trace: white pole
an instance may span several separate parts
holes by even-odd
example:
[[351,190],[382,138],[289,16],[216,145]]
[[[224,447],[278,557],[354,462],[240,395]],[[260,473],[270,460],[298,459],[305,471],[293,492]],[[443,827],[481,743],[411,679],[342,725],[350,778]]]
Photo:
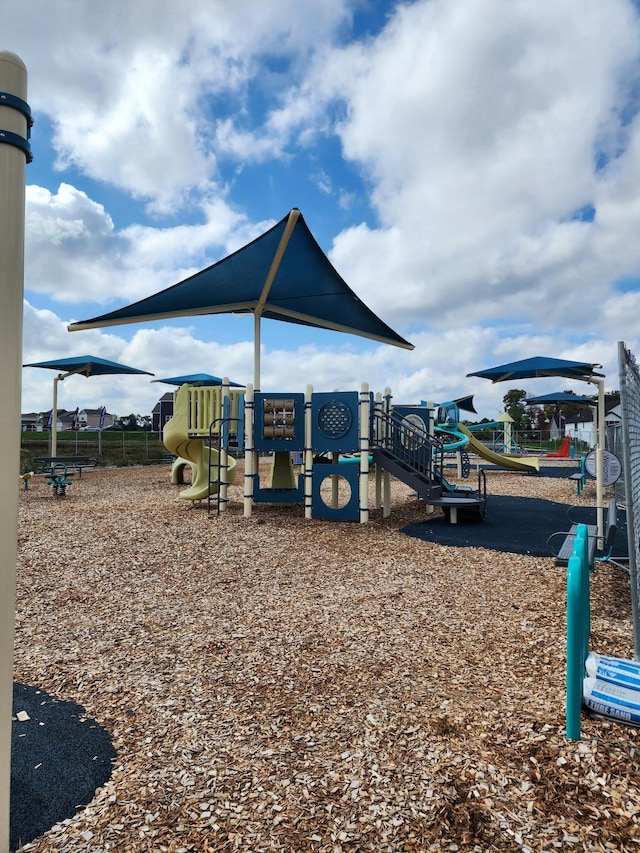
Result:
[[259,392],[260,390],[261,374],[261,330],[260,315],[256,312],[254,315],[254,375],[253,390]]
[[51,446],[51,456],[55,457],[57,454],[57,415],[58,383],[62,377],[61,375],[54,378],[53,383],[53,395],[51,419],[51,438],[50,442]]
[[304,497],[305,519],[311,519],[313,516],[313,460],[312,427],[313,423],[312,408],[313,386],[310,384],[306,386],[305,399],[305,435],[303,461],[304,467]]
[[[430,436],[435,436],[435,402],[431,401],[427,401],[428,419],[428,432]],[[431,457],[430,466],[431,469],[430,474],[432,474],[434,469],[434,465],[432,456],[433,452],[433,447],[429,452]],[[425,507],[427,514],[434,512],[435,507],[427,504]]]
[[[386,518],[391,515],[391,474],[386,470],[384,470],[383,477],[383,517]],[[387,386],[384,393],[384,408],[387,415],[390,415],[391,411],[392,389]],[[385,432],[387,428],[385,423]]]
[[[229,378],[224,376],[222,384],[222,420],[219,427],[220,435],[219,480],[219,498],[218,505],[221,512],[227,510],[228,490],[228,459],[229,419],[230,409]],[[211,447],[209,453],[211,454]]]
[[13,651],[15,623],[15,581],[17,546],[19,490],[10,484],[18,482],[20,451],[20,425],[23,303],[24,279],[25,168],[27,155],[15,142],[28,139],[28,119],[19,106],[26,105],[27,89],[27,70],[21,58],[7,51],[0,51],[0,184],[0,293],[2,304],[0,319],[0,373],[2,377],[2,405],[0,409],[0,442],[7,468],[6,479],[9,486],[2,490],[0,497],[0,632],[0,674],[2,686],[0,693],[0,851],[9,851],[10,818],[11,724],[13,681]]
[[243,508],[245,518],[249,518],[252,514],[253,498],[253,484],[254,462],[255,458],[254,449],[254,393],[252,384],[247,384],[245,392],[245,460],[244,483]]
[[605,407],[604,378],[592,380],[598,386],[598,412],[597,416],[598,422],[597,426],[598,434],[598,439],[596,453],[596,485],[597,495],[596,499],[597,507],[597,537],[604,537],[604,485],[603,483],[604,475],[603,452],[605,444]]
[[275,253],[260,295],[254,310],[254,391],[259,392],[261,387],[260,370],[260,319],[263,313],[271,289],[283,257],[300,215],[300,211],[295,208],[290,211],[286,225]]
[[[380,464],[375,466],[375,482],[374,505],[374,509],[379,509],[382,505],[382,473]],[[383,404],[381,392],[377,392],[375,396],[375,401],[374,405],[375,411],[382,411],[382,406]],[[381,436],[376,434],[376,439],[380,442]],[[382,424],[382,419],[379,423]]]
[[370,402],[369,387],[367,383],[362,383],[359,404],[359,439],[360,461],[359,488],[359,519],[361,524],[367,523],[369,519],[368,482],[369,478],[369,428],[371,407]]

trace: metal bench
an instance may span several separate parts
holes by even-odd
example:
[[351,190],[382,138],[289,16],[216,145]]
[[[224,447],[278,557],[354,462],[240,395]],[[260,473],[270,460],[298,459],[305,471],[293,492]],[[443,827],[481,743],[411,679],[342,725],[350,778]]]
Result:
[[586,466],[586,456],[580,456],[580,471],[574,473],[568,478],[576,483],[576,494],[580,495],[586,484],[587,475]]
[[34,461],[42,464],[42,474],[47,475],[51,474],[56,465],[63,464],[67,472],[77,473],[80,478],[84,468],[94,468],[97,464],[97,460],[91,457],[79,456],[59,456],[35,457]]
[[[611,556],[617,532],[617,507],[615,499],[610,499],[606,515],[604,537],[597,537],[597,525],[586,525],[588,533],[588,558],[589,568],[593,568],[595,562],[603,562],[608,560]],[[578,522],[572,522],[570,529],[566,531],[558,531],[551,534],[547,540],[547,549],[550,555],[555,557],[556,565],[567,565],[572,553],[578,526]]]

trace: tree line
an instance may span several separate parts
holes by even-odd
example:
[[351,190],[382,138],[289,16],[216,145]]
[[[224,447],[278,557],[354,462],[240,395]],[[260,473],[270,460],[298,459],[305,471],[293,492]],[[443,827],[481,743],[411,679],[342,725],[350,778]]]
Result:
[[[518,431],[527,430],[549,430],[553,419],[560,416],[564,419],[575,417],[585,406],[569,402],[540,405],[524,402],[533,395],[522,389],[512,389],[503,396],[504,411],[513,419],[513,429]],[[620,402],[620,396],[619,391],[605,392],[605,404],[607,408]],[[565,390],[566,394],[577,396],[573,390]],[[594,406],[598,401],[594,394],[593,400]],[[490,419],[484,419],[487,423]]]

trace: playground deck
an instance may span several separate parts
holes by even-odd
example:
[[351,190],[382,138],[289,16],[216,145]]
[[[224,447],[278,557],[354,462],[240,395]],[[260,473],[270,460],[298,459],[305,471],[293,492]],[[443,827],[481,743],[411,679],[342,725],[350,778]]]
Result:
[[[109,733],[117,755],[112,775],[89,805],[33,842],[29,852],[101,853],[105,850],[230,850],[381,851],[560,849],[567,846],[594,851],[635,849],[640,811],[639,730],[584,718],[582,742],[570,744],[564,736],[564,570],[550,558],[481,547],[462,547],[405,536],[399,529],[424,520],[424,508],[401,483],[393,482],[393,514],[387,519],[372,510],[370,525],[304,519],[302,507],[257,507],[251,519],[242,518],[241,485],[232,486],[228,511],[217,518],[179,499],[165,467],[98,470],[75,485],[64,501],[53,501],[43,480],[21,491],[15,680],[77,704]],[[594,646],[604,653],[628,658],[632,647],[627,576],[605,564],[592,577]],[[488,517],[492,495],[575,504],[575,488],[568,479],[490,472]],[[46,755],[16,755],[16,761],[35,768],[49,800],[61,777]],[[577,502],[594,502],[590,482]],[[528,519],[533,536],[537,517]]]

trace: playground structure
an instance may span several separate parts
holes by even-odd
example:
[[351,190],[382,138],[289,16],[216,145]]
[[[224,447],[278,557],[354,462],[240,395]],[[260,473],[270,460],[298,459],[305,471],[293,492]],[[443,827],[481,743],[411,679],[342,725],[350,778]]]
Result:
[[563,458],[567,459],[571,457],[571,448],[570,439],[568,436],[564,436],[561,442],[556,451],[546,453],[544,457],[551,458]]
[[473,452],[479,457],[497,466],[511,470],[529,472],[539,472],[539,461],[537,457],[526,457],[499,453],[487,447],[474,436],[472,432],[492,428],[497,425],[505,429],[503,446],[511,447],[511,420],[508,415],[502,416],[495,422],[480,424],[468,427],[461,423],[459,409],[455,402],[447,402],[439,405],[437,419],[436,432],[447,433],[460,438],[460,446]]
[[[250,518],[255,504],[304,504],[305,517],[367,522],[369,513],[369,473],[375,470],[375,507],[390,515],[390,476],[394,476],[411,486],[428,507],[440,506],[451,524],[463,517],[485,517],[486,477],[480,470],[476,487],[451,484],[443,474],[445,455],[467,446],[487,461],[510,469],[529,472],[538,469],[538,460],[503,456],[483,446],[459,421],[459,412],[455,402],[432,406],[393,405],[390,389],[374,397],[365,383],[359,392],[314,392],[310,385],[304,393],[263,393],[247,388],[230,387],[226,378],[220,386],[197,387],[185,384],[176,391],[173,416],[164,427],[165,447],[177,457],[172,467],[171,481],[180,484],[185,466],[192,467],[192,485],[179,494],[184,500],[214,500],[219,513],[227,507],[229,486],[236,476],[236,461],[230,450],[244,455],[244,516]],[[259,457],[269,456],[271,465],[267,483],[260,474]]]
[[513,434],[513,419],[508,413],[504,412],[494,421],[471,425],[467,428],[469,432],[478,432],[490,429],[495,432],[491,449],[495,452],[507,456],[511,455],[520,456],[520,449]]
[[[174,403],[174,414],[164,427],[163,440],[167,449],[177,457],[172,466],[171,477],[173,483],[182,483],[183,468],[188,465],[192,471],[191,486],[180,494],[182,498],[193,501],[207,499],[212,493],[216,493],[224,471],[224,485],[235,481],[236,460],[228,454],[228,440],[226,429],[230,418],[223,417],[223,399],[227,401],[224,405],[226,412],[230,403],[238,400],[238,392],[233,389],[225,398],[220,394],[206,394],[207,388],[182,385],[176,393]],[[213,447],[214,437],[220,440],[221,450]],[[217,471],[218,475],[212,481],[211,470]],[[203,439],[203,434],[207,436],[207,444]]]

